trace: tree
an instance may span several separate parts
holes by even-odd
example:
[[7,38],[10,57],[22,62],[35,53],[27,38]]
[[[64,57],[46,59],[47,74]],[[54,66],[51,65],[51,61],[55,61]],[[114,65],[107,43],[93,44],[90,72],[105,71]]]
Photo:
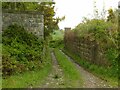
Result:
[[60,17],[54,18],[55,14],[54,7],[55,7],[55,3],[53,2],[42,2],[39,7],[38,10],[43,12],[44,14],[44,24],[45,28],[44,26],[45,32],[44,33],[45,37],[50,35],[50,33],[51,33],[55,30],[59,29],[58,23],[66,18],[65,17],[65,16],[61,18]]
[[111,7],[108,11],[109,16],[108,14],[107,19],[107,24],[109,21],[112,25],[111,30],[109,32],[109,37],[110,37],[113,42],[114,40],[114,42],[116,45],[116,47],[118,47],[117,44],[118,42],[117,38],[118,36],[118,11],[119,13],[118,9],[115,9],[114,12],[112,8]]
[[114,22],[115,16],[112,8],[111,7],[108,11],[109,16],[108,14],[107,19],[107,21],[111,21],[113,24],[115,21]]
[[65,17],[59,18],[60,17],[54,18],[55,14],[54,7],[55,7],[55,3],[53,2],[43,2],[39,4],[40,3],[34,2],[3,2],[2,7],[4,9],[16,10],[20,11],[20,10],[24,11],[28,10],[26,11],[35,11],[42,12],[42,13],[44,16],[44,34],[45,38],[50,35],[50,32],[51,34],[54,30],[59,29],[58,24],[59,22],[65,19]]

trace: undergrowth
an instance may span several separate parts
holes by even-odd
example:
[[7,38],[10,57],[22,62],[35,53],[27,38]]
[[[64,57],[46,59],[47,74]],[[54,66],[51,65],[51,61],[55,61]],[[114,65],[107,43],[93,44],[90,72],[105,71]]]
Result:
[[113,86],[116,87],[118,86],[118,74],[116,70],[114,70],[116,69],[112,67],[110,68],[106,68],[102,66],[99,66],[87,61],[88,60],[83,60],[78,56],[66,49],[64,50],[63,50],[66,54],[72,58],[75,62],[83,67],[87,70],[91,72],[102,79],[106,81]]
[[31,71],[27,71],[23,73],[15,75],[12,75],[8,77],[10,78],[3,79],[2,82],[2,88],[32,88],[30,87],[35,88],[40,88],[38,87],[42,84],[43,80],[47,77],[45,76],[48,76],[52,68],[51,58],[49,48],[48,49],[47,47],[46,52],[43,59],[44,59],[45,62],[44,62],[42,66],[43,66],[42,68],[37,70]]
[[57,30],[52,33],[51,34],[51,39],[49,45],[51,48],[59,48],[63,47],[64,40],[63,42],[64,35],[64,31],[60,30]]
[[49,73],[51,70],[52,65],[51,64],[51,58],[49,49],[47,46],[47,42],[40,39],[34,35],[34,34],[27,31],[22,27],[18,25],[15,24],[8,27],[7,29],[3,30],[2,39],[2,87],[5,88],[18,88],[35,87],[39,87],[36,85],[40,85],[40,84],[45,78]]
[[17,73],[21,73],[25,71],[31,71],[38,68],[40,69],[42,65],[42,55],[43,45],[43,41],[40,41],[34,34],[30,33],[29,33],[22,27],[15,24],[16,25],[12,25],[7,28],[8,29],[3,30],[2,35],[2,63],[3,67],[2,69],[3,77],[9,76]]

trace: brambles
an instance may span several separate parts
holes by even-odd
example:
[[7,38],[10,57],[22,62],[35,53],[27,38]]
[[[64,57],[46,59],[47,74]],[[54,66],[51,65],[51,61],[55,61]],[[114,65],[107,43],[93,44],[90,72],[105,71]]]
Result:
[[42,64],[41,63],[43,62],[41,58],[42,58],[42,52],[43,46],[43,42],[38,40],[38,39],[34,34],[30,33],[29,33],[22,27],[15,24],[16,25],[12,25],[10,26],[5,30],[3,30],[3,35],[2,39],[3,45],[2,62],[3,66],[2,73],[3,71],[3,76],[9,75],[9,76],[16,73],[21,73],[25,71],[34,70],[40,68],[41,68]]

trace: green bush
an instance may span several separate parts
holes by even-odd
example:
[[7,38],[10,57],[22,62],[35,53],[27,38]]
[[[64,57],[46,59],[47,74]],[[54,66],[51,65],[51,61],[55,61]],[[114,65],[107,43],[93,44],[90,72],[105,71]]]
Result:
[[21,73],[25,71],[38,69],[38,68],[40,69],[42,64],[41,63],[43,62],[42,59],[43,41],[41,41],[34,35],[35,34],[29,33],[22,27],[15,24],[16,25],[12,25],[10,26],[5,30],[3,30],[2,45],[3,45],[2,56],[3,57],[2,60],[3,67],[2,68],[3,76],[9,76],[16,73]]
[[51,36],[50,45],[49,46],[53,48],[59,47],[57,48],[63,47],[63,44],[64,32],[63,30],[57,30],[55,31],[52,33],[51,32]]
[[[114,24],[110,22],[108,22],[102,19],[94,19],[88,20],[90,19],[85,19],[84,22],[81,23],[76,27],[75,28],[73,31],[74,31],[74,36],[77,37],[84,37],[85,41],[86,39],[91,41],[95,40],[96,41],[98,45],[98,48],[99,52],[97,53],[102,53],[107,61],[108,61],[109,65],[108,68],[105,69],[107,69],[111,68],[110,72],[109,70],[108,70],[110,74],[107,76],[111,76],[113,73],[113,76],[117,76],[118,70],[118,60],[116,59],[118,55],[118,49],[117,51],[118,45],[117,47],[118,43],[117,39],[116,36],[117,38],[117,33],[118,33],[116,29],[116,23]],[[83,63],[85,62],[81,62],[81,63],[84,67],[89,68],[92,70],[95,70],[93,69],[98,67],[93,66],[89,66],[89,64],[87,62]],[[105,74],[104,72],[104,71],[101,67],[99,71],[95,71],[95,72],[103,74],[101,73],[104,73],[105,75],[106,71],[105,70]]]
[[53,41],[50,41],[50,47],[54,48],[57,47],[61,47],[63,44],[63,40],[57,40]]

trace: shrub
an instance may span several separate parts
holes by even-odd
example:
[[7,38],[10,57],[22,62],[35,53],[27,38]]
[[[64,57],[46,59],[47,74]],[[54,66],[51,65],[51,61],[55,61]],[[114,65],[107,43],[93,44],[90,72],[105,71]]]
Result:
[[32,70],[34,70],[38,68],[40,69],[42,61],[42,54],[43,46],[43,42],[39,40],[38,39],[34,34],[30,33],[29,33],[22,27],[15,24],[16,25],[12,25],[10,26],[5,30],[3,30],[3,36],[2,38],[3,46],[2,50],[3,48],[2,58],[3,56],[2,60],[3,66],[2,68],[3,76],[8,76],[9,74],[9,76],[16,73],[21,73],[25,71]]

